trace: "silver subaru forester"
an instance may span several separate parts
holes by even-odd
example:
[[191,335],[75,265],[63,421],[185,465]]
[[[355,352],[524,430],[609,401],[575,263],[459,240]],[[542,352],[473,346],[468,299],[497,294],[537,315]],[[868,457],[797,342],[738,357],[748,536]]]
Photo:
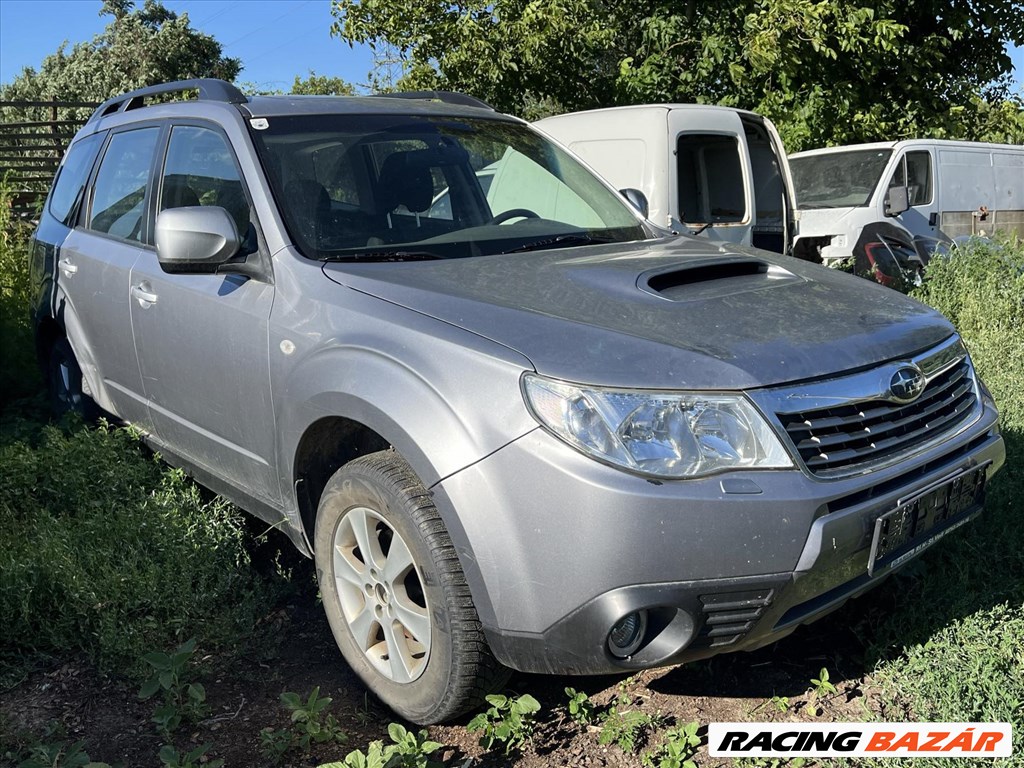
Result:
[[[1005,460],[995,408],[954,328],[932,309],[870,282],[789,257],[677,236],[652,226],[624,198],[643,205],[636,190],[615,191],[566,151],[521,122],[463,95],[439,93],[350,98],[248,97],[221,80],[196,80],[144,89],[104,102],[71,144],[41,216],[31,253],[38,349],[58,409],[104,410],[138,426],[167,461],[287,533],[298,548],[315,559],[325,609],[342,655],[372,691],[407,720],[426,724],[454,717],[503,684],[510,669],[559,674],[599,674],[661,666],[768,644],[858,595],[980,512],[986,483]],[[166,94],[189,89],[199,98],[168,104]]]

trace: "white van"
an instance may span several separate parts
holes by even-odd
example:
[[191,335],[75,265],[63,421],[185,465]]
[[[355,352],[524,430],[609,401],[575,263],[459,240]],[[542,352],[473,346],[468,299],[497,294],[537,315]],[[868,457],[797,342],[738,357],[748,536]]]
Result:
[[792,236],[795,205],[785,151],[772,122],[752,112],[721,107],[685,104],[660,104],[610,108],[566,114],[539,121],[534,125],[569,148],[619,189],[638,189],[647,197],[648,209],[645,213],[653,223],[681,232],[699,234],[713,240],[738,243],[783,253],[788,252]]
[[901,232],[910,243],[920,239],[992,234],[999,230],[1024,235],[1024,146],[936,140],[909,140],[812,150],[791,155],[789,161],[799,209],[799,232],[793,248],[794,255],[826,262],[855,256],[875,231]]

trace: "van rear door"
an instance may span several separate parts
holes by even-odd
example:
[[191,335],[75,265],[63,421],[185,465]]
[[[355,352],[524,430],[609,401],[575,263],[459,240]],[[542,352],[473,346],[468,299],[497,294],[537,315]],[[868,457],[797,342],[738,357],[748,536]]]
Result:
[[669,142],[674,158],[669,169],[669,202],[672,227],[681,232],[699,233],[713,240],[751,245],[751,233],[755,219],[753,194],[751,188],[752,171],[749,151],[743,126],[737,113],[725,110],[680,108],[669,111],[667,127]]
[[755,247],[782,253],[789,253],[793,229],[793,214],[795,207],[792,183],[789,175],[788,160],[780,138],[774,126],[769,120],[753,114],[740,114],[751,162],[754,204],[754,219],[750,243]]

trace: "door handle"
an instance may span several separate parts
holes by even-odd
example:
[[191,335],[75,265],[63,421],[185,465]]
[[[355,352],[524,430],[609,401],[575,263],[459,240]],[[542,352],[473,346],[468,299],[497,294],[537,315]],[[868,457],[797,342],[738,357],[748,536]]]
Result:
[[156,303],[158,299],[158,295],[151,292],[148,283],[142,283],[132,287],[131,292],[132,297],[136,299],[144,308]]
[[64,272],[67,277],[69,277],[77,273],[78,269],[77,265],[73,264],[69,259],[63,258],[58,263],[60,270]]

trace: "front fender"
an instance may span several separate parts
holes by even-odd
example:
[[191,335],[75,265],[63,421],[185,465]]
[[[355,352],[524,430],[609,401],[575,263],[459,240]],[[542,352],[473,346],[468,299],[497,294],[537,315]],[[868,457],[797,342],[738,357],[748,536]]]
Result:
[[288,470],[281,483],[286,492],[294,484],[296,451],[304,433],[312,424],[326,417],[343,417],[368,427],[387,441],[406,459],[427,488],[484,457],[538,426],[524,405],[518,384],[523,370],[533,370],[527,358],[466,331],[378,301],[378,314],[411,316],[401,328],[378,316],[370,327],[352,327],[346,335],[316,346],[286,374],[277,396],[280,434],[279,466]]

